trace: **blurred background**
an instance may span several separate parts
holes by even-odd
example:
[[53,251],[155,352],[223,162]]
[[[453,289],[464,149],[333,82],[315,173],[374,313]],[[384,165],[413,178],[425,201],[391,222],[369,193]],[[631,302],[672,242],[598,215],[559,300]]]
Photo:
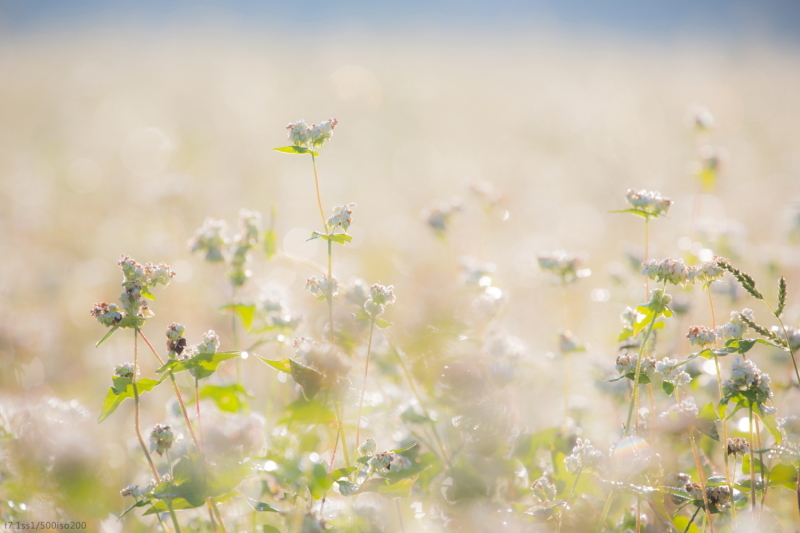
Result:
[[[544,370],[536,386],[537,401],[548,401],[562,383],[551,363],[560,327],[571,329],[591,347],[577,366],[574,405],[584,409],[593,402],[592,373],[612,369],[621,310],[642,300],[643,289],[629,265],[641,259],[644,228],[638,218],[608,213],[623,208],[627,188],[656,189],[675,200],[671,218],[652,223],[650,255],[657,258],[722,249],[772,284],[779,270],[797,287],[800,261],[800,3],[789,0],[646,3],[630,1],[432,2],[105,2],[1,1],[0,8],[0,401],[2,434],[24,443],[29,455],[4,465],[0,499],[53,493],[56,503],[41,497],[42,515],[67,508],[66,518],[100,522],[125,507],[117,491],[146,472],[125,462],[135,450],[128,405],[99,427],[95,422],[115,364],[131,360],[131,336],[124,331],[99,348],[93,346],[106,332],[88,313],[94,302],[117,300],[121,278],[116,262],[125,253],[142,262],[168,262],[178,274],[169,288],[157,291],[148,336],[161,349],[164,328],[175,320],[187,326],[191,343],[209,328],[217,331],[230,350],[230,320],[217,310],[232,297],[222,270],[190,254],[187,243],[207,215],[234,223],[241,207],[274,213],[280,248],[299,259],[324,264],[325,247],[305,238],[318,224],[310,161],[271,150],[287,144],[284,124],[303,118],[310,123],[337,116],[340,125],[318,161],[324,207],[356,202],[352,244],[336,250],[336,275],[395,285],[398,301],[391,315],[399,339],[410,339],[438,313],[456,318],[469,299],[458,286],[458,258],[468,254],[496,264],[495,283],[509,295],[502,326],[522,341],[532,364]],[[245,296],[276,290],[304,317],[297,334],[321,337],[324,311],[302,287],[314,270],[281,258],[269,262],[258,256]],[[560,249],[584,254],[592,275],[563,292],[536,267],[536,254]],[[445,242],[435,237],[420,214],[431,205],[459,197],[464,208],[454,216]],[[257,412],[274,371],[250,359],[247,376]],[[501,209],[486,213],[467,185],[489,180],[502,195]],[[714,187],[702,190],[696,173],[709,158],[708,144],[721,162]],[[164,418],[169,390],[145,407],[145,427]],[[714,116],[713,129],[698,133],[691,117],[704,105]],[[528,423],[555,424],[562,416],[558,400],[553,414],[532,414]],[[599,416],[595,422],[601,443],[615,422]],[[786,316],[796,325],[800,312],[796,297]],[[61,490],[44,474],[54,469],[63,475]],[[152,372],[156,361],[143,360],[143,373]],[[102,530],[119,531],[114,517]]]

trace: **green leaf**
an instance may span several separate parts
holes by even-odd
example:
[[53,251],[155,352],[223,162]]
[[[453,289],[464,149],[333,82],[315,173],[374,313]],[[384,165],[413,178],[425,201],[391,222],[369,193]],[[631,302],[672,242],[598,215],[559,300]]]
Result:
[[668,395],[672,395],[674,391],[675,387],[671,382],[667,381],[662,381],[661,389]]
[[278,250],[277,237],[277,232],[273,229],[269,229],[264,233],[263,238],[265,253],[267,260],[271,260],[276,254]]
[[313,240],[319,238],[321,238],[327,241],[336,242],[342,244],[352,241],[352,237],[348,234],[344,233],[332,234],[324,234],[314,231],[311,236],[307,241]]
[[782,440],[782,436],[777,424],[776,415],[762,415],[757,407],[753,412],[760,419],[764,425],[768,430],[776,442],[776,444],[780,445]]
[[237,413],[247,408],[247,403],[243,398],[251,397],[247,392],[242,385],[236,384],[226,386],[206,385],[201,388],[199,394],[201,399],[212,399],[219,410],[226,412]]
[[415,477],[406,479],[393,483],[386,479],[382,478],[373,478],[362,484],[357,493],[372,492],[377,493],[388,499],[394,499],[401,497],[408,496],[417,478]]
[[274,527],[269,525],[263,525],[263,533],[281,533],[281,531]]
[[151,293],[147,287],[142,287],[140,291],[140,294],[144,297],[152,301],[156,301],[156,297]]
[[401,454],[406,451],[410,450],[418,445],[418,442],[415,442],[411,444],[402,448],[396,449],[392,449],[391,451],[397,454]]
[[293,378],[300,386],[306,399],[311,401],[316,395],[320,389],[324,379],[324,375],[319,372],[292,359],[290,359],[291,374]]
[[769,479],[769,486],[784,486],[790,489],[795,490],[797,486],[797,477],[798,473],[796,467],[792,465],[784,463],[778,463],[770,470]]
[[98,347],[106,341],[120,328],[119,324],[112,326],[112,328],[96,343],[96,347]]
[[152,500],[147,499],[138,501],[129,507],[119,516],[117,521],[121,520],[126,514],[135,508],[142,507],[143,507],[150,504]]
[[393,323],[388,321],[381,318],[376,318],[375,320],[375,324],[378,328],[383,329],[387,328],[393,325]]
[[715,440],[719,441],[719,435],[716,426],[716,421],[719,420],[714,404],[710,402],[699,410],[697,418],[695,422],[695,426],[700,432],[705,434]]
[[189,359],[180,361],[176,360],[171,361],[155,371],[161,373],[169,371],[175,373],[187,370],[193,370],[192,374],[198,379],[202,379],[211,375],[216,371],[218,365],[222,362],[240,356],[242,352],[235,351],[217,352],[213,354],[199,354]]
[[259,501],[245,496],[243,496],[247,502],[255,511],[262,512],[280,512],[279,510],[264,502]]
[[[116,376],[113,378],[114,386],[110,387],[103,404],[100,415],[98,419],[98,423],[103,421],[114,412],[125,399],[134,397],[134,393],[133,382],[128,378],[123,378]],[[139,395],[150,391],[162,381],[144,378],[136,382]]]
[[758,457],[754,457],[754,462],[751,463],[751,459],[749,454],[743,457],[742,464],[742,472],[745,474],[749,474],[751,471],[751,466],[754,466],[754,470],[757,474],[765,471],[765,467]]
[[241,321],[245,330],[249,332],[251,331],[253,321],[255,314],[256,308],[255,304],[247,304],[240,303],[236,304],[228,304],[221,307],[221,309],[233,312]]
[[687,530],[687,527],[690,522],[690,517],[679,515],[675,516],[673,520],[677,530],[683,533],[701,533],[701,531],[698,527],[693,521]]
[[[196,508],[203,504],[202,501],[200,504],[196,505],[183,498],[175,498],[171,499],[172,509],[175,510],[183,510]],[[152,505],[142,516],[145,516],[164,513],[170,511],[166,501],[162,500],[154,503]]]
[[317,401],[309,401],[304,398],[302,398],[289,405],[285,408],[287,415],[279,421],[279,424],[295,425],[296,424],[309,425],[327,424],[335,420],[335,415],[321,403]]
[[677,497],[685,501],[692,501],[692,499],[686,491],[682,488],[676,487],[662,486],[657,488],[662,493]]
[[319,157],[319,153],[304,147],[294,146],[285,146],[287,147],[274,148],[274,151],[283,152],[281,153],[298,154],[302,155],[306,154],[310,154],[316,157]]
[[291,374],[292,370],[291,369],[290,359],[276,360],[269,360],[259,356],[255,356],[269,366],[287,374]]
[[629,213],[637,215],[647,219],[651,217],[652,215],[644,211],[635,209],[625,209],[623,210],[618,210],[610,211],[610,213]]

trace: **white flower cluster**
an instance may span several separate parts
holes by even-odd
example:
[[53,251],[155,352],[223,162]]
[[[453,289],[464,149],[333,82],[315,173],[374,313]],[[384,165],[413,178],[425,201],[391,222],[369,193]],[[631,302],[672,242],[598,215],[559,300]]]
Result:
[[754,321],[754,314],[752,310],[747,307],[740,312],[732,311],[730,317],[730,322],[716,327],[716,336],[724,340],[731,339],[741,339],[748,330],[747,325],[743,320],[742,315],[751,321]]
[[672,284],[679,285],[686,285],[698,283],[709,283],[722,277],[725,271],[716,262],[723,259],[716,256],[711,261],[707,261],[695,266],[689,266],[685,265],[682,259],[673,259],[667,258],[661,261],[653,259],[647,261],[643,263],[641,273],[656,281],[665,281]]
[[550,479],[547,476],[543,475],[532,483],[531,488],[535,497],[542,503],[554,500],[557,493],[557,489]]
[[730,454],[745,456],[749,451],[749,443],[745,438],[739,437],[729,438],[727,442],[727,455],[732,455]]
[[358,448],[358,452],[360,457],[370,456],[377,452],[377,444],[373,438],[367,438]]
[[262,316],[267,326],[280,329],[293,329],[300,323],[300,316],[291,313],[285,302],[278,293],[269,294],[264,292],[260,297],[257,307],[260,316]]
[[577,438],[575,447],[573,449],[571,454],[565,458],[565,467],[568,471],[572,472],[579,469],[597,466],[603,458],[603,454],[598,449],[591,445],[590,441],[579,438]]
[[494,263],[483,262],[471,256],[463,256],[459,262],[461,273],[461,278],[464,284],[468,286],[476,286],[485,287],[491,285],[491,276],[494,272],[496,267]]
[[673,202],[671,199],[662,196],[659,192],[653,191],[629,189],[626,194],[626,200],[636,210],[641,211],[649,216],[656,217],[663,215],[667,215],[670,208]]
[[332,229],[337,226],[342,227],[345,232],[347,231],[352,222],[352,216],[353,210],[356,206],[355,202],[350,204],[335,206],[333,209],[333,215],[327,219],[327,226]]
[[182,354],[186,346],[187,342],[184,336],[186,327],[181,324],[174,322],[169,325],[166,331],[167,340],[166,344],[169,358],[172,359]]
[[[635,374],[637,363],[637,356],[625,353],[618,356],[616,360],[615,368],[620,375],[624,375]],[[654,358],[650,357],[646,357],[642,359],[640,370],[641,375],[645,375],[649,377],[656,372],[656,362]]]
[[239,232],[235,238],[235,242],[240,246],[247,246],[251,247],[256,245],[260,239],[262,214],[258,211],[242,208],[239,213],[239,218],[238,222]]
[[101,303],[95,303],[89,313],[94,317],[102,324],[106,326],[114,326],[122,320],[123,314],[117,305],[113,303],[99,302]]
[[582,269],[584,259],[581,255],[569,254],[564,251],[553,251],[553,252],[538,254],[537,261],[541,269],[551,273],[560,278],[563,283],[571,282],[583,277],[588,277],[592,272],[588,269]]
[[375,453],[368,461],[368,465],[371,469],[380,470],[389,470],[392,464],[396,458],[395,452],[389,451],[385,451],[383,452]]
[[440,202],[434,206],[422,212],[422,217],[431,228],[438,234],[442,234],[446,231],[452,217],[455,213],[462,210],[461,200],[458,198],[454,198],[449,202]]
[[127,363],[117,365],[115,369],[115,375],[120,377],[127,378],[133,378],[135,374],[138,374],[138,369],[135,368],[133,363]]
[[196,231],[194,236],[190,239],[189,244],[190,248],[193,253],[200,251],[205,253],[205,260],[213,262],[219,262],[225,260],[226,249],[229,243],[228,239],[225,235],[225,230],[227,225],[224,220],[218,220],[211,217],[206,217],[201,227]]
[[395,302],[396,298],[393,292],[393,285],[385,286],[378,284],[373,284],[370,288],[369,293],[369,297],[363,306],[369,315],[375,317],[379,316],[385,312],[385,306],[393,304]]
[[750,360],[745,360],[737,356],[731,366],[731,377],[723,382],[723,392],[726,396],[741,391],[755,391],[761,396],[762,401],[772,396],[772,392],[770,388],[771,379],[768,374],[764,373],[758,369],[754,362]]
[[168,265],[163,263],[156,265],[147,262],[144,266],[124,254],[118,263],[123,273],[123,292],[120,296],[120,306],[103,302],[94,304],[90,312],[102,324],[108,326],[115,325],[127,316],[140,317],[148,317],[152,315],[142,294],[149,294],[150,288],[158,285],[167,286],[175,273]]
[[320,278],[312,276],[306,281],[305,289],[307,290],[317,297],[326,297],[330,292],[330,296],[334,297],[338,296],[340,284],[339,280],[334,276],[329,279],[326,274]]
[[220,340],[217,334],[213,330],[209,330],[209,331],[203,334],[203,342],[197,345],[196,349],[198,353],[203,354],[215,354],[220,345]]
[[485,288],[484,292],[472,302],[472,309],[479,314],[491,317],[495,315],[500,311],[507,300],[507,294],[498,287],[490,286]]
[[638,317],[638,312],[634,309],[630,307],[626,307],[626,308],[620,315],[620,319],[622,323],[623,331],[629,332],[633,332],[636,321]]
[[702,348],[709,346],[715,343],[717,337],[715,332],[710,328],[703,326],[690,326],[686,337],[689,339],[690,345],[696,345]]
[[155,480],[151,480],[146,486],[140,487],[137,485],[130,485],[126,487],[120,491],[120,495],[124,497],[128,496],[139,497],[148,495],[152,492],[156,485]]
[[662,375],[664,380],[671,383],[676,386],[687,386],[691,381],[691,376],[684,370],[682,365],[679,365],[677,360],[666,357],[656,363],[656,372]]
[[307,148],[321,146],[331,139],[333,131],[338,124],[337,118],[332,118],[317,124],[307,125],[305,121],[301,120],[287,125],[288,137],[294,146]]
[[170,425],[156,424],[150,434],[150,451],[155,452],[161,455],[172,447],[175,437]]

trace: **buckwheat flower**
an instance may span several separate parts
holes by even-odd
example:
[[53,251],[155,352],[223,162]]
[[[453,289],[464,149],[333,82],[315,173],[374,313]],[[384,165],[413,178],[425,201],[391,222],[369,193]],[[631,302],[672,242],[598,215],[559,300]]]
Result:
[[292,313],[287,306],[285,302],[278,293],[270,294],[261,294],[257,307],[258,311],[268,326],[280,329],[292,329],[296,328],[300,321],[300,316]]
[[123,272],[124,282],[138,282],[144,285],[148,284],[146,282],[145,268],[136,261],[127,255],[123,255],[118,264]]
[[649,308],[656,312],[662,312],[669,308],[667,307],[672,300],[671,295],[665,293],[663,289],[657,288],[651,290],[650,299],[646,305]]
[[777,419],[777,424],[779,429],[783,435],[785,440],[789,439],[796,440],[800,437],[800,417],[794,416],[790,416]]
[[227,238],[224,234],[226,227],[226,222],[223,220],[217,220],[211,217],[206,217],[201,227],[196,231],[194,236],[189,241],[189,245],[192,252],[201,252],[205,253],[205,259],[212,262],[220,262],[225,260],[225,251],[229,242]]
[[143,286],[138,282],[133,281],[123,283],[124,290],[120,297],[120,302],[122,309],[127,316],[132,316],[136,317],[149,315],[147,303],[143,299],[142,294]]
[[548,272],[556,276],[564,283],[573,282],[582,277],[588,277],[592,272],[588,269],[583,269],[584,258],[580,255],[570,254],[564,251],[555,251],[547,253],[542,253],[537,256],[537,261],[542,271]]
[[375,317],[382,315],[385,311],[385,306],[393,304],[395,302],[396,298],[393,292],[393,286],[384,286],[379,284],[375,284],[370,287],[370,298],[365,302],[364,307],[369,315]]
[[729,438],[727,442],[727,455],[738,455],[745,456],[749,451],[749,444],[747,440],[743,438],[739,437]]
[[374,439],[368,437],[358,448],[359,456],[362,457],[373,455],[377,452],[377,445]]
[[331,118],[322,122],[318,125],[314,124],[309,128],[309,133],[311,144],[315,147],[321,146],[331,139],[333,131],[338,124],[338,120],[335,118]]
[[244,209],[240,209],[238,222],[239,232],[237,236],[237,241],[240,245],[253,247],[259,242],[261,233],[261,224],[262,216],[259,211]]
[[118,306],[113,303],[109,304],[109,303],[102,302],[100,303],[95,303],[90,311],[91,316],[95,317],[102,324],[108,327],[118,324],[122,320],[123,315]]
[[719,261],[727,259],[715,255],[712,260],[702,262],[701,264],[691,267],[688,274],[688,281],[704,284],[710,283],[717,280],[723,276],[725,272],[723,268],[719,266]]
[[575,471],[579,469],[597,466],[603,458],[603,454],[591,444],[589,440],[577,438],[575,447],[573,449],[571,454],[565,458],[565,468],[569,471]]
[[359,307],[363,306],[369,297],[369,289],[366,283],[362,279],[355,278],[345,287],[345,296],[347,301]]
[[[726,395],[732,395],[740,392],[749,391],[755,394],[757,403],[761,405],[773,395],[770,386],[771,380],[768,374],[761,372],[751,360],[744,360],[738,355],[731,366],[731,377],[723,382],[723,393]],[[762,410],[762,413],[767,414],[772,411],[772,408],[766,406],[766,411]]]
[[752,321],[754,320],[754,314],[751,309],[745,308],[740,312],[732,311],[730,317],[730,321],[717,327],[716,332],[717,336],[724,340],[731,339],[741,339],[748,330],[747,325],[743,320],[742,315]]
[[175,437],[170,425],[156,424],[150,434],[150,451],[155,452],[161,455],[169,450],[172,446]]
[[217,334],[213,330],[209,330],[209,331],[203,334],[203,342],[197,345],[197,349],[199,353],[204,354],[215,354],[220,345],[220,340]]
[[120,491],[120,495],[124,497],[130,496],[134,496],[139,489],[138,485],[129,485]]
[[507,297],[503,290],[493,286],[490,286],[485,288],[484,292],[472,302],[472,309],[480,314],[488,316],[493,316],[498,313],[506,301]]
[[665,357],[656,363],[656,372],[662,375],[664,381],[666,381],[676,386],[687,386],[691,381],[691,376],[683,370],[683,366],[678,364],[678,360]]
[[443,235],[447,229],[453,215],[462,210],[461,200],[458,198],[454,198],[449,202],[440,202],[434,206],[422,212],[422,217],[431,228],[439,235]]
[[168,353],[168,357],[171,359],[175,358],[181,355],[187,344],[187,342],[184,336],[185,331],[185,327],[181,324],[174,322],[167,328],[166,332],[167,340],[166,345]]
[[620,319],[622,323],[623,331],[628,332],[633,332],[635,323],[638,317],[638,312],[634,309],[630,307],[626,307],[626,308],[620,315]]
[[327,226],[331,229],[339,225],[346,232],[351,224],[352,222],[352,216],[353,210],[356,206],[355,202],[343,205],[335,206],[333,209],[333,215],[327,219]]
[[554,500],[557,492],[557,490],[555,486],[547,476],[543,475],[532,483],[531,488],[535,497],[542,503]]
[[317,297],[326,297],[330,290],[330,295],[334,297],[338,296],[338,293],[340,285],[339,280],[334,276],[328,279],[327,275],[323,275],[320,279],[315,276],[311,276],[306,282],[305,289],[307,290]]
[[307,147],[308,144],[311,138],[311,133],[309,128],[304,120],[300,120],[294,123],[290,123],[285,127],[288,131],[287,135],[295,147]]
[[251,259],[249,252],[251,245],[242,244],[241,236],[237,236],[235,240],[227,274],[228,277],[233,286],[238,287],[242,286],[252,275],[251,271],[246,268]]
[[698,500],[703,499],[703,495],[702,488],[700,484],[695,482],[688,482],[684,487],[684,489],[689,495],[693,500]]
[[629,189],[626,194],[626,200],[636,210],[640,211],[649,217],[657,217],[663,215],[667,215],[670,207],[673,203],[671,199],[661,196],[660,192],[643,190],[637,191],[633,189]]
[[689,340],[691,345],[696,345],[702,348],[709,346],[715,343],[716,339],[716,333],[710,328],[703,326],[690,326],[686,336]]
[[673,259],[667,258],[659,262],[652,259],[642,263],[642,268],[641,273],[654,280],[660,282],[664,281],[676,285],[685,285],[691,282],[690,277],[691,269],[683,263],[682,259]]
[[176,274],[169,265],[162,263],[155,265],[152,263],[147,263],[145,267],[146,285],[150,287],[158,285],[161,285],[165,287],[169,285],[170,281]]
[[479,287],[489,286],[491,283],[491,276],[494,272],[496,267],[494,263],[483,262],[471,256],[463,256],[458,263],[461,271],[460,277],[463,283],[468,286]]
[[115,375],[119,377],[127,378],[132,379],[136,373],[137,375],[139,370],[134,367],[133,363],[125,363],[116,366],[115,371]]
[[726,485],[721,485],[717,486],[710,486],[706,487],[706,495],[709,503],[719,506],[726,505],[730,500],[731,495],[730,492],[730,487]]
[[698,413],[698,409],[693,398],[690,397],[672,406],[666,411],[660,414],[658,418],[659,425],[661,430],[671,433],[679,433],[685,430],[695,423]]
[[383,451],[385,452],[376,453],[373,457],[369,459],[368,464],[369,467],[378,470],[390,470],[391,466],[395,459],[395,453],[390,451]]
[[745,360],[738,356],[737,356],[731,366],[731,380],[741,388],[749,388],[757,384],[760,380],[760,371],[752,360]]
[[[625,353],[618,356],[616,360],[615,368],[620,375],[624,375],[635,374],[637,363],[637,356],[634,354],[629,354]],[[640,373],[648,377],[652,376],[656,371],[656,362],[654,358],[650,357],[646,357],[641,360]]]

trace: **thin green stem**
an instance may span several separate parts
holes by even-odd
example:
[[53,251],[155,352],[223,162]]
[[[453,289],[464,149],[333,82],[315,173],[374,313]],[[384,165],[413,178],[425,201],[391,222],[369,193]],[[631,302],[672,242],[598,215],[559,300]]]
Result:
[[[698,449],[694,435],[694,427],[689,428],[689,436],[695,461],[698,478],[701,489],[704,506],[707,511],[710,507],[709,506],[708,496],[706,490],[705,477],[699,455]],[[715,532],[714,524],[710,513],[706,512],[711,533]]]
[[599,528],[597,533],[602,533],[603,529],[605,528],[607,517],[609,513],[613,499],[617,490],[614,488],[607,498],[602,511],[599,523]]
[[564,507],[562,511],[559,516],[556,529],[556,533],[560,533],[561,528],[562,524],[563,518],[569,508],[569,504],[576,489],[579,480],[582,473],[582,468],[579,468],[576,473],[575,481],[574,482],[565,502]]
[[335,345],[335,335],[333,313],[332,274],[332,243],[329,239],[327,242],[327,278],[328,282],[327,287],[327,299],[329,318],[329,341],[332,346]]
[[138,363],[138,335],[139,329],[135,327],[134,342],[134,372],[132,378],[132,386],[134,394],[135,410],[135,415],[134,422],[136,435],[141,447],[150,466],[157,483],[160,483],[160,477],[147,447],[142,437],[140,429],[140,401],[138,391],[137,379]]
[[784,324],[781,318],[777,314],[771,305],[764,298],[763,300],[764,302],[770,310],[776,317],[780,325],[784,335],[784,340],[786,343],[786,349],[789,353],[792,361],[795,374],[796,378],[798,382],[798,386],[800,386],[800,371],[797,364],[794,354],[789,343],[789,338],[788,333]]
[[323,226],[327,233],[327,222],[325,218],[324,211],[322,206],[317,169],[316,165],[315,156],[311,153],[313,171],[314,175],[316,193],[318,206]]
[[167,498],[165,501],[168,507],[170,515],[171,516],[176,533],[181,533],[180,526],[176,515],[172,505],[171,499]]
[[364,375],[358,410],[356,439],[354,444],[355,448],[355,454],[358,454],[358,448],[360,440],[360,434],[362,410],[367,379],[371,353],[371,349],[376,316],[373,315],[370,324],[370,328]]
[[399,523],[401,532],[405,533],[405,529],[403,520],[401,506],[400,508],[399,498],[395,500]]
[[[236,312],[232,307],[231,312],[231,327],[233,347],[235,351],[239,351],[239,341]],[[241,358],[236,358],[235,368],[236,374],[236,382],[238,385],[242,385],[242,362]],[[232,291],[231,302],[232,306],[236,306],[237,287],[232,285]]]
[[686,527],[683,533],[688,533],[688,532],[690,528],[701,508],[698,506],[688,522]]
[[655,324],[657,316],[654,316],[647,329],[640,348],[637,359],[637,364],[634,378],[632,398],[629,407],[624,435],[624,437],[630,436],[630,430],[634,411],[636,411],[637,423],[638,428],[639,383],[641,374],[641,366],[647,342]]
[[751,490],[752,506],[752,511],[755,515],[756,505],[756,494],[755,471],[754,443],[753,432],[753,409],[751,404],[749,411],[749,441],[750,463]]
[[201,453],[205,451],[204,441],[203,436],[201,422],[201,409],[199,389],[199,380],[196,376],[194,380],[195,388],[195,400],[196,410],[197,428],[197,432],[199,436],[199,444],[198,449]]

